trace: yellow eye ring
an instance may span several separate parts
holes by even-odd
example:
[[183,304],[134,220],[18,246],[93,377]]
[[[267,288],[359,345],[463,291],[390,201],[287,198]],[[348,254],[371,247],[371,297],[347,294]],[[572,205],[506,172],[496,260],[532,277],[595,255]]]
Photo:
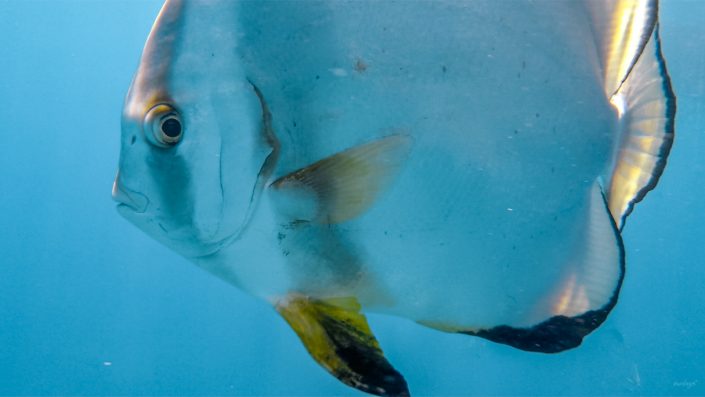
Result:
[[183,136],[183,124],[178,112],[170,105],[162,103],[154,106],[146,113],[144,121],[145,137],[152,143],[161,147],[170,147],[180,142]]

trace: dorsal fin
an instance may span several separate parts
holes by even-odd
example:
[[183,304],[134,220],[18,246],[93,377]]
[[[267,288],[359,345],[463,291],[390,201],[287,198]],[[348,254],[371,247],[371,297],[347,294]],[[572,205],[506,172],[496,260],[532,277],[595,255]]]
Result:
[[674,138],[674,124],[676,108],[676,98],[673,92],[660,46],[658,27],[656,27],[641,56],[627,78],[611,101],[617,108],[620,114],[620,122],[622,130],[607,193],[610,210],[620,230],[624,227],[625,219],[633,209],[634,204],[642,200],[648,191],[655,187],[664,169]]
[[590,13],[594,28],[594,32],[603,71],[605,95],[609,98],[617,92],[635,65],[653,32],[656,24],[658,11],[658,0],[586,0],[585,4]]

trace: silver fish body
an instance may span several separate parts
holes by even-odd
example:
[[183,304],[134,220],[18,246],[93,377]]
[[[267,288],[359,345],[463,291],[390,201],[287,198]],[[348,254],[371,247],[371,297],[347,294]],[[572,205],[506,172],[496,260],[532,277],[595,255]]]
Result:
[[[625,269],[620,230],[631,209],[658,180],[672,141],[675,100],[659,49],[655,2],[420,2],[253,2],[168,0],[155,24],[125,106],[120,171],[113,190],[122,214],[153,237],[227,281],[275,305],[319,363],[345,383],[374,394],[408,394],[402,377],[385,361],[372,335],[363,344],[355,335],[369,333],[359,309],[405,317],[441,330],[477,335],[526,350],[552,352],[574,347],[606,317],[616,302]],[[340,338],[316,336],[316,326],[330,332],[330,323],[345,324],[342,334],[366,356],[378,357],[372,370],[360,370],[350,358],[318,353],[335,347]]]

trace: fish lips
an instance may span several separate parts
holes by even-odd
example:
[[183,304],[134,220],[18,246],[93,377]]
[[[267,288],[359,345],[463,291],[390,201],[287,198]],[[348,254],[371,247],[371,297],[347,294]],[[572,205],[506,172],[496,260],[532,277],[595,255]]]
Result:
[[125,188],[117,179],[113,185],[112,197],[118,203],[116,209],[121,216],[166,246],[171,248],[188,258],[196,258],[211,255],[219,251],[226,242],[232,240],[233,235],[216,241],[207,241],[191,235],[182,229],[171,227],[151,218],[147,212],[150,202],[146,195]]
[[145,213],[149,204],[149,199],[143,194],[126,189],[120,184],[116,177],[116,179],[113,185],[112,194],[112,198],[118,203],[117,207],[118,211],[121,215],[125,216],[127,212],[132,212],[140,214]]

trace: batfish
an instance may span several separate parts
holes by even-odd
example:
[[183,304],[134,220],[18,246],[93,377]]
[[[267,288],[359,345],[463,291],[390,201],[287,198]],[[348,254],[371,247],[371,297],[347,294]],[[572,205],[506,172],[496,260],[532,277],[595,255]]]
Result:
[[299,337],[314,360],[345,384],[375,395],[409,395],[406,381],[385,357],[366,320],[365,311],[398,316],[438,330],[473,335],[528,351],[552,353],[574,348],[607,317],[617,301],[626,267],[621,231],[635,204],[654,188],[663,171],[673,139],[676,102],[660,46],[657,0],[543,2],[525,1],[421,1],[417,2],[166,0],[151,30],[123,109],[119,171],[112,190],[119,213],[149,235],[224,281],[270,303]]

